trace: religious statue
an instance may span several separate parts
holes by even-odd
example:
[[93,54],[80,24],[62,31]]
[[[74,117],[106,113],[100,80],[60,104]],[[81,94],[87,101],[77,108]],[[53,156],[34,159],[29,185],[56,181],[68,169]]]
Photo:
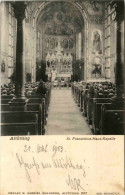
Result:
[[50,49],[55,49],[55,40],[52,38],[50,41]]
[[74,44],[74,40],[71,38],[69,41],[69,49],[72,49]]
[[72,61],[72,56],[70,52],[68,55],[68,59],[69,65]]
[[50,66],[51,62],[50,64],[50,59],[48,59],[47,62],[47,67],[51,67]]
[[45,40],[46,44],[46,48],[49,49],[49,39],[47,39]]
[[56,50],[57,53],[56,54],[57,61],[60,63],[63,57],[62,53],[63,49],[62,47],[61,49],[61,45],[59,41],[58,44],[55,50]]
[[63,58],[63,63],[66,64],[67,64],[68,58],[68,57],[66,53],[64,53]]
[[66,39],[64,39],[62,44],[64,49],[67,49],[68,47],[68,40]]
[[91,74],[96,78],[100,78],[102,75],[102,58],[98,56],[97,56],[93,58],[92,61],[92,69]]
[[61,48],[61,43],[59,42],[58,41],[57,46],[55,50],[57,52],[62,52],[63,50],[62,46]]
[[95,31],[93,34],[93,50],[99,52],[101,52],[101,38],[99,33],[97,32],[99,31]]
[[101,75],[101,65],[99,64],[93,64],[94,68],[92,71],[92,74],[96,75],[94,76],[96,77],[100,77]]
[[1,64],[1,72],[5,72],[5,63],[4,60]]
[[92,6],[93,10],[97,12],[98,10],[99,12],[99,9],[97,5],[97,2],[95,1],[90,1],[90,3]]

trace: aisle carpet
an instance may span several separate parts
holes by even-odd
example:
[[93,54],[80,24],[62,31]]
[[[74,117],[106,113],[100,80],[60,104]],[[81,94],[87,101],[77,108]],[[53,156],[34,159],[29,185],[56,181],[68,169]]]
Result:
[[89,128],[87,123],[81,113],[72,96],[71,89],[60,89],[62,90],[57,89],[53,89],[51,95],[50,107],[49,108],[47,123],[46,131],[46,135],[88,135],[92,134],[90,129]]

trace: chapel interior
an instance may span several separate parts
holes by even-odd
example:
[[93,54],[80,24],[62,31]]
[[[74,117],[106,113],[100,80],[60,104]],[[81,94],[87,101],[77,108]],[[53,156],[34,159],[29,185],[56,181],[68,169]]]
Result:
[[2,1],[1,5],[1,97],[1,135],[5,136],[10,135],[123,135],[125,122],[124,117],[125,112],[124,105],[124,17],[124,0],[102,0],[98,1],[94,0],[42,0],[40,1]]

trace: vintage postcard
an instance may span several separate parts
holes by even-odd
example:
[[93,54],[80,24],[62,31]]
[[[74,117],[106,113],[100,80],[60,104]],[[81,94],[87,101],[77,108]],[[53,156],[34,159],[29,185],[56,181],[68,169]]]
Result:
[[0,41],[1,45],[0,50],[1,75],[0,110],[1,122],[0,127],[1,131],[0,170],[0,189],[1,195],[17,194],[24,195],[32,194],[49,195],[125,195],[124,180],[124,145],[125,115],[124,100],[125,102],[124,89],[124,68],[124,0],[64,0],[4,1],[0,1]]

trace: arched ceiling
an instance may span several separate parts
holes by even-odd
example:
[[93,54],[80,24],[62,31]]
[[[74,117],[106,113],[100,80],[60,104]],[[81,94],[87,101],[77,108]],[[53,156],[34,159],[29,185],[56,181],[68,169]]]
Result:
[[[47,14],[50,15],[48,11],[49,9],[51,14],[52,12],[51,6],[56,12],[57,6],[59,10],[61,9],[65,12],[63,13],[69,12],[70,15],[71,13],[73,20],[72,18],[72,22],[76,24],[76,26],[79,22],[81,26],[81,22],[82,20],[80,18],[82,18],[82,16],[80,16],[80,9],[87,14],[89,20],[89,17],[102,17],[104,14],[105,5],[104,7],[105,1],[100,1],[82,0],[50,0],[32,1],[28,0],[27,3],[27,18],[28,18],[32,21],[34,17],[36,12],[40,10],[41,4],[45,3],[45,6],[43,6],[47,8],[43,9],[42,10],[38,18],[38,22],[40,18],[45,12],[45,10],[47,10]],[[77,20],[77,23],[76,20],[77,16],[80,20]],[[78,11],[78,7],[80,8]],[[76,3],[76,7],[75,5]],[[65,5],[67,6],[64,6]],[[78,25],[79,27],[79,24]]]
[[68,26],[68,24],[71,24],[75,28],[77,32],[83,31],[82,30],[84,23],[83,18],[81,14],[77,8],[69,3],[65,2],[51,2],[45,7],[39,15],[37,22],[37,25],[45,24],[50,21],[55,25],[56,25],[55,27],[56,29],[56,26],[61,25],[65,30]]

